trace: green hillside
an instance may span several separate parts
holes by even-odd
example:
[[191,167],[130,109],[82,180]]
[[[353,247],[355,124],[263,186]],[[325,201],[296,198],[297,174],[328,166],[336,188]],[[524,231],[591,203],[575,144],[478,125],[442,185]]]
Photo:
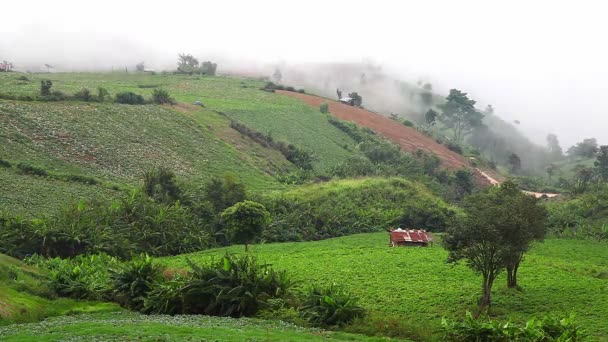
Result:
[[[480,292],[481,279],[464,265],[452,266],[446,263],[447,252],[438,245],[428,248],[389,248],[387,233],[371,233],[313,242],[256,245],[252,248],[261,260],[271,263],[275,268],[287,270],[302,287],[312,282],[328,283],[333,282],[344,285],[361,299],[361,304],[371,311],[371,316],[367,321],[369,325],[378,326],[396,320],[407,322],[416,321],[416,328],[409,327],[410,333],[421,338],[430,336],[439,325],[442,317],[462,318],[466,309],[474,311]],[[524,321],[534,315],[557,314],[563,316],[575,311],[578,321],[597,340],[605,340],[608,336],[608,322],[604,319],[608,314],[605,298],[608,282],[602,275],[608,270],[608,244],[604,242],[550,239],[536,246],[526,257],[519,271],[519,280],[523,291],[507,290],[505,274],[498,278],[494,290],[493,317],[498,318],[510,318],[516,321]],[[243,253],[243,246],[233,246],[193,254],[161,259],[166,265],[176,268],[187,267],[186,258],[198,262],[228,253]],[[389,335],[395,332],[385,331]]]
[[[131,186],[138,184],[144,172],[154,167],[164,166],[174,170],[183,181],[196,187],[213,177],[231,173],[253,192],[286,188],[276,179],[280,175],[296,169],[279,151],[261,145],[230,128],[230,120],[236,120],[259,132],[270,134],[275,140],[293,144],[313,154],[315,171],[322,174],[331,167],[353,155],[355,142],[343,132],[327,123],[327,116],[297,100],[259,90],[263,82],[227,77],[195,77],[187,76],[111,73],[103,74],[81,73],[77,74],[27,74],[27,81],[19,80],[19,74],[0,74],[0,93],[9,96],[34,96],[39,93],[40,80],[49,78],[53,81],[52,90],[72,94],[86,87],[94,94],[99,86],[106,88],[111,96],[123,91],[132,91],[149,97],[153,87],[165,87],[181,104],[176,106],[136,105],[71,101],[51,102],[0,100],[0,158],[14,164],[12,169],[0,168],[0,178],[10,185],[0,187],[0,202],[13,211],[30,215],[42,211],[51,211],[72,198],[110,196],[116,184]],[[18,176],[16,166],[20,163],[26,163],[56,174],[94,177],[102,181],[101,185],[89,186],[66,184],[44,178]],[[205,108],[187,104],[196,100],[204,102]],[[35,192],[43,194],[34,199],[31,194]]]

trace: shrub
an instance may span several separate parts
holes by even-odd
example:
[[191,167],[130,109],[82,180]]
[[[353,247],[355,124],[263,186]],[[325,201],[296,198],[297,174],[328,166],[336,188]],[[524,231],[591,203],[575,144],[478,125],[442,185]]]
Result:
[[48,286],[60,296],[78,299],[85,299],[96,300],[109,299],[109,279],[108,268],[113,267],[119,263],[117,259],[101,254],[102,255],[78,256],[72,259],[50,258],[46,258],[36,255],[25,259],[27,263],[49,270],[48,277]]
[[329,111],[328,107],[328,103],[324,102],[322,104],[321,102],[320,108],[320,112],[323,113],[328,113]]
[[97,90],[97,100],[100,102],[104,102],[106,97],[109,93],[108,92],[105,88],[101,87],[98,87]]
[[468,341],[495,341],[499,342],[516,341],[536,341],[540,342],[549,341],[570,341],[574,342],[583,340],[584,336],[584,332],[581,327],[575,324],[573,314],[566,318],[558,319],[547,317],[540,319],[530,319],[524,325],[520,325],[509,322],[506,323],[497,321],[479,319],[474,319],[471,313],[467,311],[465,320],[461,321],[449,321],[444,318],[442,321],[443,341],[463,342]]
[[404,125],[408,127],[414,127],[414,125],[412,121],[408,120],[404,120],[402,121],[403,125]]
[[119,268],[111,271],[111,278],[114,297],[117,302],[123,306],[135,310],[139,310],[144,308],[144,299],[152,289],[153,285],[157,282],[161,281],[164,269],[153,261],[151,257],[147,255],[141,255],[124,264]]
[[21,163],[18,163],[17,167],[22,174],[32,175],[41,176],[48,176],[48,175],[47,171],[39,167],[33,166],[25,163],[19,162]]
[[21,77],[20,75],[17,79],[17,80],[24,81],[30,81],[29,78],[23,75]]
[[222,259],[200,266],[190,263],[193,270],[191,278],[183,289],[184,313],[234,317],[251,316],[258,312],[269,298],[279,298],[288,294],[293,284],[290,278],[283,272],[274,271],[269,265],[258,263],[256,257],[251,255],[237,256],[226,254]]
[[300,308],[301,316],[307,320],[314,326],[320,327],[333,326],[341,326],[351,323],[354,319],[365,315],[365,310],[361,307],[357,305],[357,299],[343,288],[334,284],[332,284],[326,287],[314,286],[309,287],[308,292]]
[[9,168],[13,167],[12,166],[12,164],[8,161],[1,158],[0,159],[0,167]]
[[74,99],[75,99],[87,102],[91,101],[93,98],[92,94],[91,93],[87,88],[83,88],[78,92],[74,94]]
[[452,142],[448,142],[445,146],[450,150],[457,153],[462,155],[463,153],[462,147],[461,146],[457,144]]
[[305,89],[298,89],[297,92],[300,93],[305,94]]
[[41,80],[40,94],[43,96],[47,96],[50,95],[51,91],[50,92],[52,85],[52,81],[50,80]]
[[89,185],[96,185],[100,183],[98,180],[93,177],[80,175],[65,175],[65,180],[72,182],[77,182]]
[[169,104],[173,105],[177,102],[170,96],[168,91],[164,89],[160,88],[155,88],[153,91],[152,98],[154,103],[159,104]]
[[285,87],[286,92],[287,91],[294,92],[297,90],[295,88],[291,86],[289,86]]
[[144,99],[142,95],[136,94],[132,92],[124,92],[116,94],[116,100],[115,100],[117,103],[135,105],[144,104]]

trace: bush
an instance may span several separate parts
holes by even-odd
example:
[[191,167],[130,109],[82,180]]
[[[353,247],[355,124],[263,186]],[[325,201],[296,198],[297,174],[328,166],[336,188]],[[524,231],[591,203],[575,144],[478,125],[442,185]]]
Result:
[[141,255],[126,263],[119,268],[111,271],[111,278],[114,297],[118,303],[127,308],[134,310],[139,310],[144,308],[144,300],[151,291],[154,284],[161,281],[164,269],[153,261],[151,257],[147,255]]
[[105,300],[110,299],[109,292],[110,290],[108,268],[119,264],[118,259],[103,255],[79,256],[72,259],[50,258],[46,258],[36,255],[25,259],[26,262],[41,268],[49,270],[48,277],[48,286],[60,296],[78,299],[101,300]]
[[354,319],[365,315],[365,310],[361,307],[357,305],[357,299],[343,288],[332,283],[331,285],[326,287],[314,286],[309,287],[307,294],[300,309],[301,316],[307,320],[314,326],[318,327],[337,326],[341,326],[351,323]]
[[404,120],[402,121],[403,125],[404,125],[408,127],[414,127],[414,125],[412,121],[408,120]]
[[50,92],[52,85],[52,81],[50,80],[41,80],[40,95],[45,96],[46,96],[50,95],[51,91]]
[[295,88],[291,86],[289,86],[285,87],[286,92],[287,91],[294,92],[297,90]]
[[87,102],[91,101],[93,98],[93,97],[91,93],[87,88],[84,88],[80,90],[80,91],[73,95],[75,99]]
[[154,103],[159,104],[169,104],[173,105],[177,102],[170,96],[168,91],[164,89],[160,88],[155,88],[153,91],[152,98]]
[[20,162],[17,166],[17,167],[22,174],[33,175],[40,176],[44,176],[42,177],[48,176],[48,175],[47,171],[39,167],[34,166],[24,163]]
[[106,97],[107,97],[109,93],[108,92],[106,89],[102,87],[98,87],[97,90],[97,100],[100,102],[104,102]]
[[300,93],[305,94],[305,89],[298,89],[297,92]]
[[323,113],[328,113],[329,111],[328,107],[328,103],[324,102],[322,104],[321,102],[320,108],[320,112]]
[[584,334],[580,326],[575,324],[573,314],[566,318],[558,319],[547,317],[540,319],[530,319],[523,325],[519,325],[509,322],[505,323],[491,320],[474,319],[471,313],[467,311],[465,321],[449,321],[444,318],[442,321],[443,341],[463,342],[470,341],[495,341],[499,342],[516,341],[536,341],[540,342],[549,341],[570,341],[574,342],[583,340]]
[[21,77],[20,75],[17,79],[17,80],[24,81],[30,81],[29,78],[23,75]]
[[65,180],[72,182],[76,182],[85,184],[90,185],[96,185],[100,183],[98,180],[93,177],[80,175],[65,175]]
[[9,168],[13,167],[12,166],[12,164],[8,161],[1,158],[0,159],[0,167]]
[[124,92],[116,94],[116,99],[114,100],[118,103],[124,104],[137,105],[144,104],[145,101],[142,95],[136,94],[132,92]]
[[227,254],[221,259],[201,266],[189,263],[193,270],[191,278],[183,289],[184,313],[234,317],[251,316],[258,312],[268,299],[279,298],[288,294],[293,284],[285,272],[274,271],[268,264],[258,264],[256,256],[235,256]]
[[463,154],[463,150],[461,146],[457,144],[452,142],[448,142],[445,146],[450,150],[457,153],[462,155]]

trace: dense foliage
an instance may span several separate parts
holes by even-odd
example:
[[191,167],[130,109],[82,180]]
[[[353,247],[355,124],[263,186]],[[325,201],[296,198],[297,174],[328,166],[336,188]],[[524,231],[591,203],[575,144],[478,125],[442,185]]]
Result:
[[350,323],[357,318],[363,317],[365,313],[365,309],[359,306],[355,297],[342,287],[335,284],[331,284],[327,287],[315,285],[309,287],[300,309],[301,316],[309,321],[314,326],[338,326]]
[[433,231],[443,231],[449,226],[451,219],[459,213],[458,209],[447,204],[430,193],[424,186],[402,179],[371,179],[336,181],[323,184],[306,186],[296,190],[264,196],[258,199],[271,214],[273,221],[263,233],[263,239],[267,241],[294,241],[315,240],[364,232],[381,231],[397,226],[427,229]]
[[517,324],[510,322],[504,322],[489,320],[475,319],[468,310],[464,321],[450,321],[443,319],[442,324],[443,336],[443,340],[453,342],[467,342],[471,341],[488,342],[504,342],[515,341],[538,342],[567,341],[575,342],[584,340],[585,335],[581,328],[574,320],[575,316],[572,314],[568,317],[561,319],[557,319],[553,317],[545,317],[541,319],[532,318],[524,324]]
[[0,252],[20,257],[36,253],[45,256],[73,257],[79,254],[104,252],[114,256],[126,258],[133,254],[146,253],[153,255],[172,255],[204,249],[213,243],[209,233],[201,229],[191,210],[177,202],[170,204],[157,203],[137,190],[130,194],[110,203],[95,201],[83,201],[66,206],[57,214],[36,219],[25,219],[5,214],[0,217]]

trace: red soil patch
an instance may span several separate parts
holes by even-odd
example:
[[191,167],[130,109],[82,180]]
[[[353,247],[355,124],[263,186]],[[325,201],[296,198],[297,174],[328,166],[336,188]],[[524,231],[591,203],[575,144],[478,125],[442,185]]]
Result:
[[286,91],[275,91],[278,93],[299,99],[314,107],[318,108],[322,102],[328,103],[330,113],[335,116],[341,119],[353,122],[360,126],[367,127],[379,134],[399,145],[404,150],[414,154],[417,150],[433,153],[441,159],[442,167],[454,170],[466,168],[470,169],[473,173],[477,182],[484,185],[490,185],[488,179],[482,175],[475,169],[470,166],[466,158],[450,150],[446,147],[438,143],[433,139],[421,133],[410,127],[405,126],[385,116],[378,114],[356,107],[351,106],[316,96]]

